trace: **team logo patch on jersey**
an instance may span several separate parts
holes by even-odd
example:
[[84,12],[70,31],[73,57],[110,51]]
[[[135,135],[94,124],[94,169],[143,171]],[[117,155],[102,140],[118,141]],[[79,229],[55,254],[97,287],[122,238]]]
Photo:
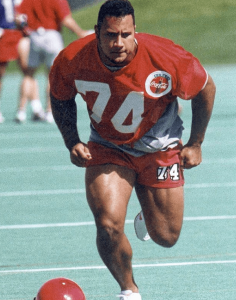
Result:
[[172,87],[172,82],[170,74],[164,71],[155,71],[148,76],[145,83],[145,87],[148,94],[153,97],[156,98],[160,97],[167,94],[171,89]]

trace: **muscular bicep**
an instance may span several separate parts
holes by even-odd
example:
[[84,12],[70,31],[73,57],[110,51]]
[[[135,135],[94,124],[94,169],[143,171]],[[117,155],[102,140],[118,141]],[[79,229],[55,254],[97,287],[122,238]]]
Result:
[[59,121],[57,122],[62,123],[67,119],[71,119],[71,122],[75,117],[75,122],[76,120],[76,116],[77,112],[76,109],[76,105],[75,98],[73,98],[69,100],[60,100],[56,99],[50,92],[50,95],[52,111],[55,121]]
[[215,96],[216,88],[215,84],[211,76],[208,73],[208,79],[204,87],[199,94],[199,96],[203,97],[203,98],[207,99],[211,102],[214,101]]
[[74,98],[64,101],[56,99],[52,94],[50,94],[52,111],[54,119],[63,137],[66,147],[70,150],[71,150],[73,146],[80,142],[80,141],[77,128],[77,106]]
[[188,144],[191,145],[199,145],[203,142],[206,130],[212,113],[215,96],[215,92],[216,90],[215,85],[211,77],[212,76],[208,76],[208,80],[204,88],[200,91],[196,97],[192,99],[192,122],[190,138]]

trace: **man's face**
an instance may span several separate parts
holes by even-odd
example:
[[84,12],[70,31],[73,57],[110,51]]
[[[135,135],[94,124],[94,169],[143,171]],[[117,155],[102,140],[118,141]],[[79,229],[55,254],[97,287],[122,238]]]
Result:
[[133,23],[132,15],[126,15],[125,17],[121,17],[107,16],[104,20],[100,30],[95,26],[95,30],[98,42],[98,46],[100,57],[103,63],[112,66],[124,66],[128,64],[134,57],[136,53],[137,46],[134,39],[135,27]]

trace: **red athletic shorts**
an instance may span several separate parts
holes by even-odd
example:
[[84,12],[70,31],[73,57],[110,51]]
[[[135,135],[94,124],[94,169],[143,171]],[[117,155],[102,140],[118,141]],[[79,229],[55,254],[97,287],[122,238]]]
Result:
[[23,36],[21,32],[18,30],[4,29],[4,31],[3,35],[0,39],[0,62],[2,63],[11,61],[16,60],[19,56],[17,48],[18,44],[20,40]]
[[181,147],[180,145],[172,149],[168,149],[167,151],[159,151],[155,153],[149,153],[140,157],[135,157],[117,149],[109,148],[97,143],[89,142],[88,144],[92,159],[87,162],[87,167],[96,165],[109,164],[114,164],[126,167],[132,169],[136,172],[137,176],[137,182],[140,184],[157,188],[171,188],[178,187],[184,185],[184,181],[183,172],[180,166],[180,156],[179,156]]

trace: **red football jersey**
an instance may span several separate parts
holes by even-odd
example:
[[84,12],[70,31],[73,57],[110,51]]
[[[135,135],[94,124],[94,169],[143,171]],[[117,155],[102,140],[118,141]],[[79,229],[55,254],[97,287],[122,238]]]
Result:
[[23,0],[22,4],[17,8],[17,12],[22,14],[26,14],[28,18],[28,25],[31,30],[36,30],[40,27],[47,29],[52,29],[60,31],[61,27],[61,22],[66,16],[71,14],[71,12],[67,0]]
[[168,39],[138,32],[135,36],[138,43],[138,50],[134,59],[125,67],[115,72],[111,71],[101,62],[97,48],[97,42],[94,35],[75,41],[61,52],[55,61],[50,74],[50,83],[52,95],[59,100],[70,100],[79,93],[87,104],[88,111],[93,126],[103,138],[117,144],[130,144],[141,138],[157,121],[166,109],[167,105],[179,97],[183,99],[191,99],[200,92],[207,80],[207,73],[197,59],[191,54]]

